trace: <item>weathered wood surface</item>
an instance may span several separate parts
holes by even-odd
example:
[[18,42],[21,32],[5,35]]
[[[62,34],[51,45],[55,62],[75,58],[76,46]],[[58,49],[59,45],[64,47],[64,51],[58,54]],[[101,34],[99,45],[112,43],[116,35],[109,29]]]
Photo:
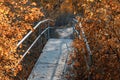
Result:
[[65,68],[65,64],[68,56],[69,54],[73,49],[71,45],[72,43],[72,39],[49,39],[43,50],[43,51],[40,56],[31,73],[28,79],[29,80],[64,80],[62,79],[63,75],[62,77]]

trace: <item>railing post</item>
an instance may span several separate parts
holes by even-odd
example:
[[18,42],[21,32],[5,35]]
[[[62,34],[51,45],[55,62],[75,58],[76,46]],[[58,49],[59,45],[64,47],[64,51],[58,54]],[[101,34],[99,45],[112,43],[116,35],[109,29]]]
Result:
[[[42,34],[41,33],[41,27],[38,27],[38,31],[39,29],[38,33],[39,31],[38,35]],[[42,39],[38,40],[38,44],[41,44],[41,40]]]
[[48,24],[48,40],[50,37],[50,30],[49,21]]
[[75,31],[74,30],[75,25],[73,23],[72,25],[73,30],[73,34],[72,38],[75,39],[74,34]]
[[[48,39],[47,32],[47,30],[44,34],[45,38],[46,41]],[[45,27],[44,30],[48,27],[47,23],[45,23]]]
[[73,30],[73,34],[72,38],[75,39],[74,32],[75,34],[75,23],[73,18],[72,26]]
[[89,66],[91,67],[93,63],[93,59],[92,61],[93,57],[92,55],[89,55]]

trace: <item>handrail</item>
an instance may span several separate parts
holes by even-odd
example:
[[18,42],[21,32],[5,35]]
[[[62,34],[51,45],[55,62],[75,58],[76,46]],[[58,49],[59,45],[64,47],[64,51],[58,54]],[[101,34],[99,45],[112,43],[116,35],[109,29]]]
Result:
[[[17,47],[21,46],[19,45],[21,44],[26,40],[33,31],[31,31],[33,30],[29,31],[27,35],[19,42],[18,41]],[[38,26],[42,23],[49,21],[54,21],[50,19],[46,19],[42,21],[41,21],[33,28],[34,30],[37,29]]]
[[20,63],[30,50],[38,40],[49,28],[48,26],[43,32],[42,30],[42,32],[34,41],[31,45],[26,51],[18,62],[18,65]]
[[[88,66],[88,70],[90,69],[90,67],[92,65],[92,53],[86,37],[81,22],[78,22],[79,21],[73,18],[73,19],[75,22],[79,24],[79,27],[81,29],[81,32],[82,32],[82,36],[86,45],[87,51],[89,56],[89,64],[86,62],[88,64],[87,66]],[[76,32],[77,33],[79,39],[81,38],[80,35],[77,30],[75,29]],[[86,56],[83,57],[86,59]],[[89,65],[89,66],[88,65]]]
[[[90,47],[88,43],[87,38],[86,38],[84,30],[82,25],[81,22],[77,21],[79,20],[73,19],[77,24],[78,22],[78,25],[82,34],[82,37],[86,46],[86,47],[88,54],[89,58],[87,62],[87,56],[85,54],[83,55],[86,63],[87,68],[87,72],[88,70],[89,72],[91,67],[93,63],[92,59],[93,61],[92,57],[93,57],[92,53],[90,49]],[[78,36],[79,40],[80,39],[80,35],[76,29],[77,32],[76,32]],[[91,80],[91,75],[89,73],[88,80]]]
[[[41,32],[41,33],[34,41],[26,51],[16,65],[17,67],[18,65],[23,59],[34,45],[38,40],[45,32],[51,28],[50,26],[49,28],[49,24],[47,28],[44,28],[46,29]],[[21,46],[19,45],[21,44],[28,38],[33,31],[29,31],[27,35],[17,44],[17,47]],[[54,21],[50,19],[46,19],[46,20],[41,21],[33,28],[34,30],[38,28],[40,24],[48,21]]]
[[84,42],[85,42],[88,53],[89,57],[89,64],[91,67],[92,63],[92,53],[90,49],[90,47],[87,40],[82,26],[81,22],[80,21],[79,26],[80,27],[82,34],[83,39],[84,37]]

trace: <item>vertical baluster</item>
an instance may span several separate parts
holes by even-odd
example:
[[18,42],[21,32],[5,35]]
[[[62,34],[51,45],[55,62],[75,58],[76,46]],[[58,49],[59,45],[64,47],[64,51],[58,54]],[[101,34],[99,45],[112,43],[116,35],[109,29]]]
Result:
[[51,38],[50,37],[50,26],[48,21],[48,38],[47,39]]

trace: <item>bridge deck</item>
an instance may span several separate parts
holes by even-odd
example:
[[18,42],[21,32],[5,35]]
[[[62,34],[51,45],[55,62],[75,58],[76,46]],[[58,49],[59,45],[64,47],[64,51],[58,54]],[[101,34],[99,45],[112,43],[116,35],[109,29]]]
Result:
[[62,76],[65,70],[65,65],[67,64],[65,64],[69,54],[73,49],[71,45],[72,41],[72,39],[49,39],[43,50],[43,51],[40,56],[31,73],[28,79],[29,80],[63,80],[62,78],[64,77]]

